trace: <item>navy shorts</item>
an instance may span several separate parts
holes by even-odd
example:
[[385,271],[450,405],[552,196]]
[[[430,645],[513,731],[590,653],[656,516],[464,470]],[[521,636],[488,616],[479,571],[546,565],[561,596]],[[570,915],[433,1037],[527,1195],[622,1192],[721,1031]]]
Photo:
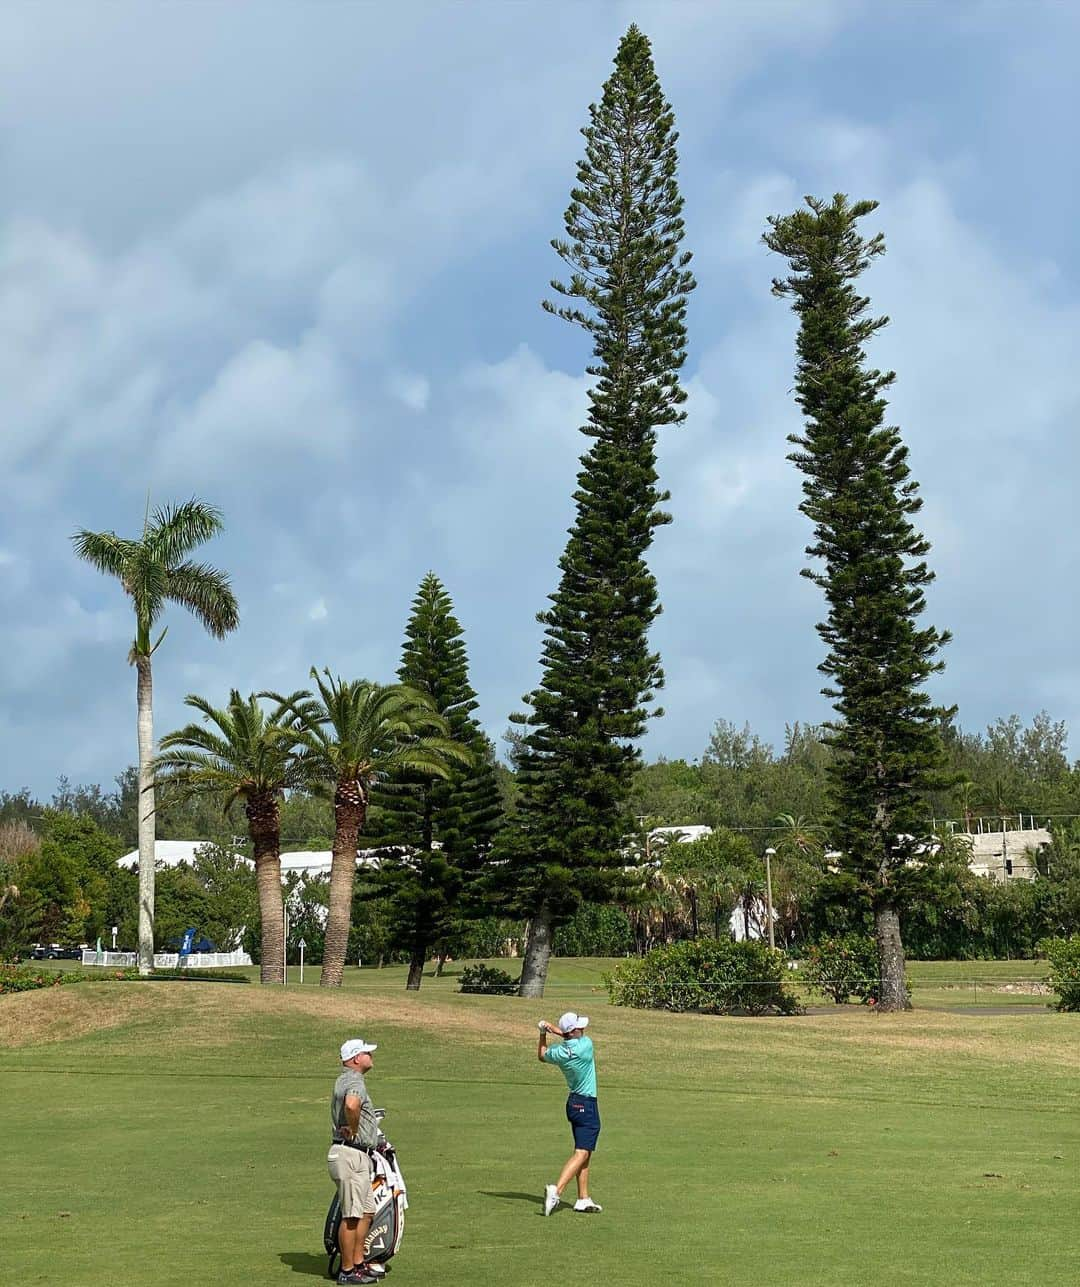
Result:
[[566,1103],[566,1116],[572,1127],[575,1148],[591,1151],[595,1150],[601,1126],[596,1097],[571,1094]]

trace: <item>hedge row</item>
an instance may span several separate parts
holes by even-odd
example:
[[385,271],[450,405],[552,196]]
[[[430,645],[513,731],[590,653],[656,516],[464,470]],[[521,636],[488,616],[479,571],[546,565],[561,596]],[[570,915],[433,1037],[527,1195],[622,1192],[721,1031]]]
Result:
[[75,970],[50,971],[29,965],[0,965],[0,995],[30,991],[84,982],[119,981],[129,982],[186,981],[249,983],[249,979],[245,975],[221,971],[164,969],[145,976],[139,974],[137,968],[111,969],[90,974]]

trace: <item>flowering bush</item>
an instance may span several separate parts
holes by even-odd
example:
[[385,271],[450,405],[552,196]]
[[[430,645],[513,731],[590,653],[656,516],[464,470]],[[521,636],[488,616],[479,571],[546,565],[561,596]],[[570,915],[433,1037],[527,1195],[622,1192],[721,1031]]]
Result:
[[77,971],[56,971],[44,970],[37,966],[0,965],[0,995],[28,991],[84,981],[89,977]]
[[76,970],[47,970],[35,965],[8,966],[0,964],[0,995],[84,982],[139,981],[190,981],[246,983],[250,981],[246,975],[221,971],[164,969],[145,976],[140,975],[137,968],[108,969],[93,973],[86,973]]
[[624,961],[603,977],[612,1004],[631,1007],[724,1014],[743,1013],[756,1015],[771,1012],[790,1014],[801,1012],[798,1000],[785,989],[786,965],[784,954],[760,942],[699,939],[653,949],[642,958]]

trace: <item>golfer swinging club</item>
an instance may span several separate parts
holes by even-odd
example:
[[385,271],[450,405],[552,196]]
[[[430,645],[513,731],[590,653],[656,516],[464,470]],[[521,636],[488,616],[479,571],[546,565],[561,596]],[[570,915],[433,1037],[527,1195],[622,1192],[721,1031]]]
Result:
[[[571,1125],[575,1147],[556,1183],[545,1185],[543,1214],[548,1217],[560,1204],[562,1191],[576,1176],[578,1197],[573,1210],[586,1213],[599,1213],[603,1208],[589,1197],[589,1166],[597,1141],[601,1125],[597,1106],[595,1060],[592,1040],[583,1033],[590,1020],[571,1011],[561,1015],[558,1028],[539,1020],[538,1060],[557,1065],[563,1073],[569,1088],[565,1114]],[[563,1038],[561,1044],[547,1048],[547,1034]]]

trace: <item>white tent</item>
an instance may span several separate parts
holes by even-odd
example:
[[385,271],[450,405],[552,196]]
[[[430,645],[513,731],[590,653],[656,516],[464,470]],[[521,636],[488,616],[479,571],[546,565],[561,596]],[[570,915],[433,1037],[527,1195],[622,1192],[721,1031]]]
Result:
[[[197,851],[213,843],[206,840],[187,840],[183,841],[157,840],[155,844],[155,866],[171,868],[183,863],[193,864]],[[119,866],[132,870],[138,866],[139,851],[136,849],[116,860]],[[233,854],[241,859],[250,865],[250,861],[241,855]]]

